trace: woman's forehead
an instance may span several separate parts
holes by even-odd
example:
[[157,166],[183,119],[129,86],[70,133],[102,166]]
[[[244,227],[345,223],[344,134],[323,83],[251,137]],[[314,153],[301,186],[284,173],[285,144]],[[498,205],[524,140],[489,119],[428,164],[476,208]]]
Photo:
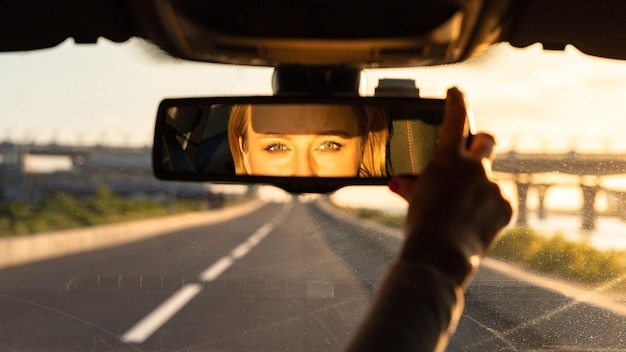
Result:
[[358,135],[358,116],[354,107],[347,105],[324,105],[302,104],[291,104],[287,105],[253,105],[251,109],[251,126],[253,131],[257,133],[270,134],[329,134],[326,132],[341,132],[350,136],[354,136]]

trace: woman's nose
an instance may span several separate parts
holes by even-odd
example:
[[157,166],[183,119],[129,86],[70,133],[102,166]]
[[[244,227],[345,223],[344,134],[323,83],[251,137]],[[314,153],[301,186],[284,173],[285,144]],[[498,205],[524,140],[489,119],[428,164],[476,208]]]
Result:
[[298,154],[296,158],[294,158],[294,163],[292,167],[293,173],[292,171],[293,176],[302,177],[311,177],[316,175],[314,168],[312,164],[311,159],[308,153],[303,152]]

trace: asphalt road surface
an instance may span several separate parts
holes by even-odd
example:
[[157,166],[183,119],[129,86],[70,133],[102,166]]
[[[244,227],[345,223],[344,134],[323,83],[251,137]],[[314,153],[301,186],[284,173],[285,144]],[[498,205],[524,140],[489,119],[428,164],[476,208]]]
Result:
[[[340,351],[350,339],[372,300],[376,288],[399,247],[399,240],[365,227],[330,216],[313,204],[300,202],[295,198],[290,204],[269,203],[253,213],[224,223],[181,231],[128,245],[0,270],[0,351]],[[562,295],[518,280],[499,272],[481,269],[468,291],[464,315],[450,346],[449,351],[591,350],[626,350],[626,317],[586,304],[574,302]]]

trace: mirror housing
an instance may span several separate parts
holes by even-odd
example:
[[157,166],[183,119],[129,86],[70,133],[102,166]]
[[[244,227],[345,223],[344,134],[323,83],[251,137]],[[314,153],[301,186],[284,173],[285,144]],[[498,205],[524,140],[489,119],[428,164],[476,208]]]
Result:
[[[255,96],[251,97],[229,97],[164,99],[159,106],[155,129],[153,156],[153,168],[155,176],[160,179],[181,181],[272,184],[292,193],[327,193],[349,185],[385,185],[391,176],[402,174],[419,174],[432,155],[443,116],[444,100],[413,97],[369,97],[347,96],[308,97],[288,96]],[[248,134],[244,137],[236,132],[233,126],[236,112],[248,110],[245,118]],[[301,149],[312,155],[305,161],[289,164],[300,169],[296,171],[282,161],[287,155],[296,155],[296,151]],[[246,147],[252,135],[259,136],[264,144],[256,149]],[[349,150],[351,141],[356,141],[359,151],[352,158],[340,153]],[[258,150],[261,154],[272,157],[262,162],[252,158],[253,150]],[[352,125],[342,120],[346,112],[356,111],[349,119],[357,127],[348,133]],[[267,128],[258,121],[273,121]],[[276,159],[281,164],[270,169]],[[349,169],[353,163],[358,169]],[[298,146],[289,144],[297,140]],[[248,160],[247,169],[243,160]]]

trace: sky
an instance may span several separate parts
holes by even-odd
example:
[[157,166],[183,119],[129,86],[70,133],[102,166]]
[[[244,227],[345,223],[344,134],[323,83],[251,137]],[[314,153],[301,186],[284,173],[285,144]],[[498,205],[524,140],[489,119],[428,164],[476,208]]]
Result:
[[[75,144],[119,144],[148,145],[151,139],[156,110],[161,99],[167,97],[271,94],[271,68],[234,66],[185,62],[167,57],[152,46],[138,39],[119,44],[100,39],[98,45],[75,45],[71,39],[52,49],[15,53],[0,53],[0,139],[22,142],[55,142]],[[443,97],[447,88],[456,85],[466,92],[467,100],[474,114],[478,128],[495,134],[501,149],[565,151],[572,149],[593,151],[626,150],[626,102],[626,61],[595,58],[579,53],[573,46],[562,52],[543,51],[538,44],[521,50],[505,45],[498,45],[467,63],[437,67],[366,70],[363,90],[372,94],[379,78],[414,78],[424,97]]]
[[170,97],[227,95],[271,94],[270,80],[272,70],[268,68],[245,69],[223,65],[194,64],[173,59],[158,53],[156,49],[136,39],[119,45],[101,39],[97,45],[76,45],[69,39],[58,47],[40,51],[0,54],[0,111],[4,117],[0,123],[0,138],[21,141],[35,140],[39,142],[56,141],[67,143],[136,144],[147,145],[150,141],[158,104],[163,98]]
[[[554,152],[568,151],[572,149],[590,152],[602,151],[609,142],[614,150],[626,150],[626,140],[623,136],[626,129],[626,61],[603,59],[585,55],[569,45],[564,52],[544,51],[538,44],[521,50],[505,45],[501,45],[491,49],[471,62],[447,67],[422,68],[407,71],[421,83],[424,95],[439,95],[450,85],[457,85],[466,92],[466,97],[474,114],[478,129],[494,133],[502,149],[508,149],[514,146],[522,150],[535,151],[539,149]],[[376,77],[395,74],[395,69],[381,75],[377,72]]]

